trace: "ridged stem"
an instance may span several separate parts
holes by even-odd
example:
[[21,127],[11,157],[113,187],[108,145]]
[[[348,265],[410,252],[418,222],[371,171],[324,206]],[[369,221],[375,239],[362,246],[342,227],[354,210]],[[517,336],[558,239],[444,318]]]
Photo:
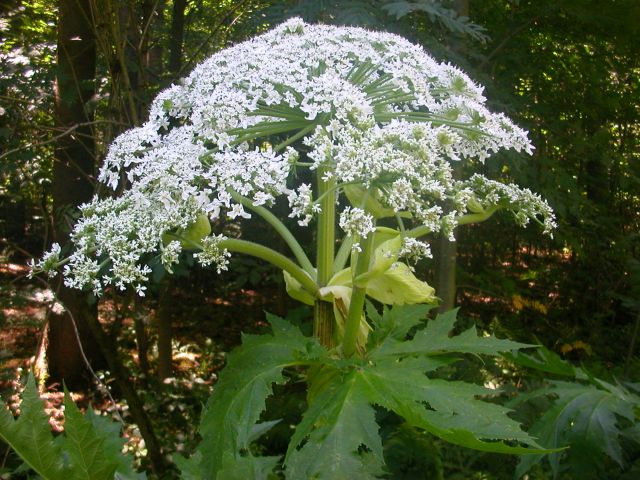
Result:
[[[320,205],[321,211],[318,215],[317,240],[317,282],[320,287],[326,286],[333,274],[335,232],[336,198],[335,180],[331,178],[324,180],[323,178],[327,172],[326,168],[320,167],[317,171],[318,198],[321,198]],[[334,325],[333,308],[331,303],[317,300],[315,305],[313,334],[326,348],[332,348],[334,340]]]
[[350,357],[355,353],[357,346],[357,337],[360,326],[366,295],[366,287],[357,286],[355,279],[368,271],[373,247],[373,234],[370,232],[366,239],[361,240],[361,245],[362,251],[358,256],[353,275],[354,281],[351,299],[345,326],[342,350],[345,357]]

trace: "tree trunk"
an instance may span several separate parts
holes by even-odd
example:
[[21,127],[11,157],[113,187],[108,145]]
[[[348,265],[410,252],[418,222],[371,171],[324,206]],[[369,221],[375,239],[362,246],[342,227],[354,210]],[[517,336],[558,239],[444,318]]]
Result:
[[439,311],[444,312],[450,310],[455,307],[456,293],[456,267],[457,245],[457,241],[449,241],[446,235],[441,235],[439,241],[438,250],[436,294],[441,300]]
[[[457,241],[450,241],[445,235],[441,235],[438,248],[439,256],[437,263],[437,272],[436,295],[442,300],[438,310],[444,312],[455,307],[456,297],[456,273]],[[455,7],[458,15],[468,17],[469,13],[469,0],[456,0]],[[459,51],[465,48],[461,42],[454,46]],[[455,173],[460,173],[459,167]]]
[[157,372],[159,380],[162,381],[171,376],[173,371],[172,364],[172,307],[175,301],[172,295],[174,288],[173,276],[166,276],[162,282],[161,289],[156,317],[158,333],[158,361]]
[[[70,225],[68,213],[92,197],[94,189],[92,180],[95,166],[94,143],[90,124],[93,117],[85,106],[95,93],[96,46],[92,28],[88,20],[89,0],[59,0],[57,60],[58,66],[55,89],[56,124],[62,130],[78,124],[72,135],[62,136],[56,143],[56,159],[53,169],[53,184],[52,189],[55,227],[54,238],[61,246],[67,242]],[[61,315],[52,314],[49,322],[47,348],[46,352],[50,381],[65,381],[70,387],[85,384],[88,375],[81,349],[90,361],[101,367],[104,361],[87,325],[87,318],[97,316],[96,308],[88,305],[85,294],[60,285],[58,296],[68,312]],[[78,345],[77,336],[82,345]]]
[[147,330],[147,315],[140,304],[139,297],[134,292],[134,305],[133,312],[134,326],[137,350],[138,350],[138,363],[141,371],[146,377],[149,373],[150,367],[148,358],[149,340]]
[[182,64],[185,13],[187,1],[185,0],[174,0],[171,23],[170,40],[169,70],[175,77],[180,71]]
[[153,472],[157,475],[165,474],[171,468],[164,454],[160,443],[155,433],[151,420],[148,415],[131,379],[128,370],[124,367],[117,350],[110,341],[96,317],[88,321],[88,325],[97,341],[99,346],[105,353],[108,367],[116,381],[117,387],[127,403],[131,417],[138,427],[141,435],[145,442]]

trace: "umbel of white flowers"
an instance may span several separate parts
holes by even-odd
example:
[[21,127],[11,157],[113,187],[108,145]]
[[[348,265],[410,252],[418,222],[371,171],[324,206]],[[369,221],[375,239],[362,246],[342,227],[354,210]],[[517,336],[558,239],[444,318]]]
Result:
[[[522,226],[532,219],[542,222],[547,233],[554,227],[554,215],[545,201],[528,190],[475,175],[467,180],[453,179],[452,163],[485,159],[500,149],[533,152],[526,133],[503,115],[487,110],[481,88],[454,66],[436,61],[421,48],[394,34],[361,29],[308,24],[294,18],[264,34],[215,54],[197,67],[185,80],[160,93],[151,106],[148,123],[119,135],[111,145],[98,179],[106,185],[125,191],[116,198],[96,198],[81,207],[82,216],[72,234],[74,249],[64,268],[65,283],[71,287],[92,289],[98,295],[110,284],[122,289],[131,283],[142,295],[151,270],[147,263],[156,254],[168,270],[178,259],[184,244],[176,240],[167,242],[165,233],[187,228],[204,215],[211,220],[251,216],[236,199],[241,195],[257,205],[270,206],[279,195],[287,196],[291,216],[306,226],[321,209],[309,184],[294,184],[293,168],[319,169],[336,182],[338,191],[345,194],[350,204],[339,213],[339,224],[346,234],[358,239],[371,234],[376,209],[396,212],[433,232],[452,233],[459,215],[507,205]],[[217,246],[224,237],[213,234],[203,239],[196,259],[204,265],[214,264],[218,270],[227,268],[228,252]],[[53,273],[60,251],[57,245],[32,267]],[[429,255],[428,244],[408,238],[402,251],[409,256]]]

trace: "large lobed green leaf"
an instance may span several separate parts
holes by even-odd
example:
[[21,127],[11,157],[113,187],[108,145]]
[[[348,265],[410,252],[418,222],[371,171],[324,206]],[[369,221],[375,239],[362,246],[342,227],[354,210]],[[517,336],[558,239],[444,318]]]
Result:
[[68,453],[70,474],[69,478],[73,480],[112,479],[119,463],[115,458],[107,456],[104,448],[105,438],[95,430],[91,421],[83,416],[71,399],[69,393],[65,391],[65,449]]
[[147,478],[144,474],[138,474],[134,471],[131,459],[122,454],[123,441],[120,436],[120,426],[91,412],[83,416],[66,391],[65,396],[65,430],[64,435],[54,440],[43,403],[39,396],[34,377],[30,374],[22,397],[21,414],[16,421],[6,408],[0,408],[0,436],[11,446],[27,465],[39,474],[44,480],[97,480],[128,479],[135,480]]
[[271,394],[273,384],[286,381],[282,369],[296,365],[312,366],[309,372],[308,408],[294,433],[284,460],[285,474],[288,479],[347,480],[376,478],[383,473],[384,459],[375,408],[382,408],[400,415],[410,424],[452,443],[484,451],[514,454],[548,453],[509,416],[510,409],[482,399],[497,392],[474,384],[430,378],[428,374],[456,360],[455,353],[464,353],[497,355],[502,351],[522,348],[523,344],[490,337],[479,337],[470,329],[457,336],[448,336],[455,323],[455,312],[438,316],[424,327],[426,313],[433,307],[409,305],[386,309],[380,315],[370,303],[367,308],[369,318],[376,327],[371,335],[367,355],[350,359],[334,359],[314,340],[303,336],[297,329],[277,317],[269,317],[274,335],[246,336],[242,345],[231,354],[205,412],[200,430],[203,440],[199,448],[199,475],[203,478],[220,479],[245,474],[263,477],[272,469],[277,459],[253,457],[250,450],[251,432],[265,407],[265,398]]
[[[374,479],[382,472],[383,462],[381,441],[375,419],[375,406],[380,406],[401,416],[410,424],[452,443],[483,451],[513,454],[548,453],[512,419],[508,417],[509,409],[477,398],[494,392],[481,386],[460,382],[430,379],[424,374],[448,363],[452,359],[443,356],[408,358],[402,361],[386,359],[377,362],[353,363],[336,370],[328,382],[325,377],[322,392],[314,396],[291,441],[285,461],[287,478],[294,479],[306,478],[321,480]],[[510,445],[504,441],[518,442]]]
[[[557,397],[551,408],[538,419],[531,428],[531,433],[538,436],[542,444],[550,448],[570,446],[569,450],[551,454],[547,458],[555,476],[560,472],[562,460],[567,460],[575,467],[591,469],[592,474],[603,467],[603,457],[607,456],[622,467],[625,463],[621,443],[622,435],[635,440],[623,430],[623,425],[637,425],[635,411],[640,405],[640,397],[620,385],[612,385],[597,379],[592,379],[593,384],[585,384],[577,382],[553,381],[550,388],[537,391],[528,397],[551,395]],[[543,456],[535,455],[522,458],[516,470],[516,478],[522,476],[535,464],[542,460]]]
[[[475,385],[462,382],[431,379],[424,374],[442,365],[456,360],[452,353],[496,355],[502,352],[515,350],[530,346],[490,336],[480,337],[473,327],[457,335],[451,335],[456,321],[457,310],[446,312],[427,322],[426,327],[418,328],[424,324],[426,313],[433,307],[411,305],[385,310],[381,316],[369,307],[376,329],[372,335],[368,358],[372,367],[366,370],[371,401],[404,417],[408,422],[452,443],[479,450],[513,454],[545,452],[508,414],[511,410],[496,404],[477,399],[497,392]],[[506,445],[505,440],[518,442],[526,446]]]
[[43,403],[39,396],[34,377],[30,374],[22,396],[21,413],[18,419],[14,420],[13,416],[3,404],[0,409],[0,436],[10,445],[26,464],[46,480],[66,480],[67,475],[63,463],[63,456],[61,447],[55,443],[44,407]]
[[480,399],[497,393],[484,387],[463,382],[429,378],[426,374],[457,360],[449,353],[466,353],[496,355],[501,351],[517,349],[527,345],[491,337],[480,337],[471,329],[457,336],[449,336],[455,322],[455,311],[439,316],[413,335],[412,339],[406,340],[424,321],[430,306],[407,305],[385,310],[381,316],[370,303],[367,308],[369,318],[376,327],[371,335],[368,356],[364,359],[346,360],[324,368],[324,372],[313,377],[322,379],[319,387],[312,383],[309,408],[293,435],[285,461],[287,478],[340,479],[374,479],[383,466],[380,437],[375,419],[375,406],[382,407],[403,417],[408,423],[452,443],[483,451],[513,454],[550,453],[519,427],[519,423],[508,416],[510,409]]
[[434,320],[430,320],[425,328],[417,331],[411,341],[405,341],[403,338],[391,335],[379,340],[378,347],[371,352],[370,358],[380,359],[387,357],[394,357],[412,355],[437,355],[449,353],[463,353],[492,355],[496,356],[501,352],[505,352],[534,346],[503,339],[499,339],[494,336],[479,337],[474,326],[458,335],[450,336],[456,321],[457,310],[452,310],[437,316]]
[[[425,374],[453,360],[450,356],[408,358],[400,361],[391,358],[380,360],[368,368],[362,370],[363,380],[368,386],[367,395],[370,402],[379,405],[404,417],[407,422],[452,443],[479,450],[492,452],[517,454],[546,452],[525,432],[521,429],[519,424],[508,416],[510,410],[502,406],[484,401],[477,398],[495,394],[495,391],[476,385],[458,381],[451,381],[429,378]],[[504,444],[503,440],[516,441],[527,447]]]
[[[89,438],[96,438],[99,442],[99,451],[95,453],[99,457],[104,457],[104,460],[111,462],[112,460],[116,465],[116,470],[113,476],[114,480],[145,480],[147,475],[143,472],[136,472],[133,461],[133,456],[123,454],[123,448],[126,441],[121,434],[121,424],[113,421],[108,418],[95,413],[91,408],[84,416],[84,422],[90,422],[93,433],[88,434]],[[68,408],[66,401],[64,409]]]
[[225,480],[267,480],[269,476],[280,460],[279,456],[257,457],[251,455],[241,456],[237,456],[230,452],[226,452],[224,456],[221,470],[218,473],[218,477]]
[[[296,430],[291,440],[285,462],[288,479],[347,480],[376,478],[371,475],[383,465],[382,443],[375,418],[375,412],[368,399],[359,372],[355,370],[347,371],[334,370],[320,394],[314,397]],[[366,447],[371,454],[364,457],[360,451],[361,447]],[[306,439],[306,443],[300,449],[296,448]]]
[[268,320],[271,325],[273,335],[244,335],[242,345],[229,355],[227,363],[203,412],[199,432],[203,439],[198,449],[201,454],[200,471],[203,478],[210,479],[221,478],[219,473],[224,464],[229,464],[230,460],[224,455],[230,452],[239,460],[243,451],[248,450],[252,439],[252,431],[265,407],[265,399],[272,394],[273,385],[286,382],[282,370],[290,366],[307,364],[326,354],[316,340],[303,336],[299,329],[277,317],[268,314]]

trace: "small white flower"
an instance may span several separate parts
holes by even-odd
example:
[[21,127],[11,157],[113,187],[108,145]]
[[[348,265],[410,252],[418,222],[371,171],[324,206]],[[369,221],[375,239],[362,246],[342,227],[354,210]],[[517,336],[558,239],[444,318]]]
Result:
[[147,287],[140,284],[136,284],[135,287],[136,292],[140,297],[144,297],[145,296],[145,292],[147,288]]
[[313,202],[313,193],[310,185],[304,183],[299,186],[297,190],[289,190],[287,194],[287,198],[291,209],[290,218],[302,218],[297,222],[302,226],[307,226],[315,214],[319,213],[321,210],[320,204]]
[[30,269],[27,277],[32,278],[34,274],[40,271],[45,272],[49,278],[55,277],[57,273],[57,269],[60,261],[61,246],[57,243],[53,243],[50,250],[39,260],[37,262],[33,259],[29,260],[28,265]]

